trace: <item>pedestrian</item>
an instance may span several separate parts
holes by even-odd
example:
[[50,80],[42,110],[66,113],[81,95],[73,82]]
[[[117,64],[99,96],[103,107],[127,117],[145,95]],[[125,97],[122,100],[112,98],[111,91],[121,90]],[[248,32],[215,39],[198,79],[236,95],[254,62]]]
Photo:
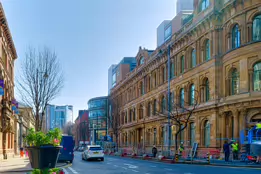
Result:
[[24,155],[23,147],[21,147],[20,150],[20,157],[23,157]]
[[184,146],[182,141],[179,147],[179,154],[181,157],[184,150]]
[[157,149],[155,145],[153,145],[152,152],[154,158],[155,158],[157,153]]
[[230,146],[232,146],[233,160],[238,160],[239,146],[237,142],[236,141]]
[[230,150],[230,145],[234,142],[227,143],[229,142],[225,141],[223,146],[223,150],[225,157],[225,162],[229,162]]

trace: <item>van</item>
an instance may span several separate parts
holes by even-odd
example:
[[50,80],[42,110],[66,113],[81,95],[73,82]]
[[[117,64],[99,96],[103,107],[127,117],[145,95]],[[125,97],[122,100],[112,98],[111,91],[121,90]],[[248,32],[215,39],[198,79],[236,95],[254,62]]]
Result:
[[61,144],[60,144],[62,147],[60,151],[59,158],[58,156],[58,161],[69,161],[71,163],[73,162],[74,156],[74,147],[75,143],[72,136],[67,135],[65,136],[66,135],[62,136]]

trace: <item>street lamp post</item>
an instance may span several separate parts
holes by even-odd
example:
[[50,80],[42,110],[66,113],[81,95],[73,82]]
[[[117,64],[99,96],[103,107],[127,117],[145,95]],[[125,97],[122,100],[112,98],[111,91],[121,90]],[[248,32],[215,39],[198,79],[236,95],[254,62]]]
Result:
[[171,138],[171,132],[170,117],[170,110],[171,112],[170,108],[171,106],[170,95],[170,79],[171,81],[170,74],[171,76],[170,71],[171,73],[170,68],[171,68],[170,65],[170,45],[168,45],[168,154],[170,155]]

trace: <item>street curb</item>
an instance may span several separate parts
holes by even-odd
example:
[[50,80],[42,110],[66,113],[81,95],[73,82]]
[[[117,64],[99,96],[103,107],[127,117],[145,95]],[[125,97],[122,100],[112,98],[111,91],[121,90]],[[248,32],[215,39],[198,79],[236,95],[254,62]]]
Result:
[[[261,164],[260,166],[256,166],[240,165],[232,165],[220,164],[216,164],[210,163],[209,165],[206,161],[206,163],[196,162],[195,161],[192,163],[189,161],[178,162],[174,162],[170,160],[159,160],[149,159],[151,158],[147,159],[143,159],[141,156],[141,158],[137,157],[133,158],[134,157],[125,156],[120,158],[128,158],[142,160],[150,161],[160,163],[175,164],[179,164],[194,165],[211,166],[212,166],[229,167],[227,168],[231,167],[244,168],[261,169]],[[121,157],[119,156],[114,156],[117,157]],[[113,155],[109,155],[107,156],[111,156]]]
[[[4,172],[15,172],[13,173],[20,172],[30,172],[34,170],[32,169],[29,169],[25,170],[15,170],[1,171]],[[55,167],[60,168],[67,168],[72,166],[72,164],[70,163],[64,163],[61,165]]]

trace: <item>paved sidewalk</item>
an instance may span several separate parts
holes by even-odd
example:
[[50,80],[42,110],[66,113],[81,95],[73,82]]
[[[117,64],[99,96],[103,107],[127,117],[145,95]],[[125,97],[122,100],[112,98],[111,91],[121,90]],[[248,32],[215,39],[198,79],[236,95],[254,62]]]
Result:
[[21,173],[25,173],[27,171],[31,171],[32,169],[28,158],[13,157],[15,158],[10,158],[6,160],[1,160],[0,163],[0,173],[14,173],[12,172]]

